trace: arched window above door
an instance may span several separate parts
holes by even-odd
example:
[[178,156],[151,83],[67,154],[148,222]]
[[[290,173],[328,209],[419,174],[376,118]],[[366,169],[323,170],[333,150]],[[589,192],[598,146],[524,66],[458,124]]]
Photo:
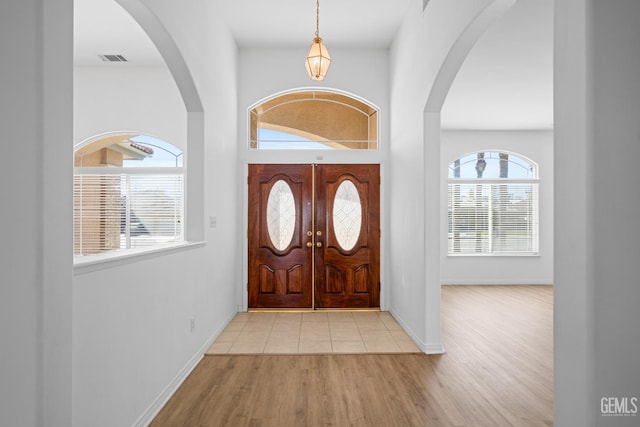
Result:
[[355,97],[343,93],[326,90],[300,90],[274,96],[249,109],[249,120],[250,134],[249,148],[254,149],[319,149],[352,150],[356,149],[373,150],[378,149],[378,108]]

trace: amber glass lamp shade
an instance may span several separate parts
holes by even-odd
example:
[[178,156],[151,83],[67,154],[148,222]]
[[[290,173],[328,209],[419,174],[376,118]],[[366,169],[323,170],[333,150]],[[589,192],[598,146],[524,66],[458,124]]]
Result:
[[323,42],[322,38],[318,37],[315,37],[312,44],[306,59],[305,64],[308,73],[311,79],[315,81],[322,81],[326,76],[331,62],[331,58],[326,47]]

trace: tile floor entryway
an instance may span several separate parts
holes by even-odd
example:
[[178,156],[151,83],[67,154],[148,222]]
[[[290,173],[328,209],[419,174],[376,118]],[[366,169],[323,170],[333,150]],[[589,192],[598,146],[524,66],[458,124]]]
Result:
[[420,353],[419,349],[388,312],[338,311],[334,312],[260,312],[238,313],[205,354],[316,354],[339,353]]

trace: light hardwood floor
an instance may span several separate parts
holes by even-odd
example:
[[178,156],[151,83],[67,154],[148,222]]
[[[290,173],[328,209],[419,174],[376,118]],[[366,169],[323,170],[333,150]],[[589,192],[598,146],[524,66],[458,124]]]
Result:
[[443,339],[446,351],[445,355],[403,354],[303,355],[211,355],[205,357],[154,420],[152,426],[477,426],[552,426],[553,399],[552,344],[552,288],[547,286],[447,286],[442,289],[442,315]]

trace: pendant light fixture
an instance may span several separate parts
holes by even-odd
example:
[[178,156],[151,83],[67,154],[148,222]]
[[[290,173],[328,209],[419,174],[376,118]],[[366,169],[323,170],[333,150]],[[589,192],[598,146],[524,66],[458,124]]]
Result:
[[331,62],[331,58],[325,45],[324,44],[322,39],[319,35],[319,0],[316,0],[316,27],[315,38],[313,39],[313,43],[306,58],[305,65],[311,79],[315,81],[321,81],[325,78]]

